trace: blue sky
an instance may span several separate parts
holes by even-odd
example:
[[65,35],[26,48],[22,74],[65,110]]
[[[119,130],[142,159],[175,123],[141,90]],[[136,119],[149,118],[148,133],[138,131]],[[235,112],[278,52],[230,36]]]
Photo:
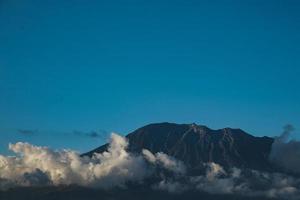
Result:
[[[272,136],[280,134],[282,126],[288,123],[300,128],[300,56],[300,1],[221,1],[86,1],[80,0],[70,1],[58,0],[40,1],[2,0],[0,4],[0,153],[6,153],[8,142],[26,141],[39,145],[45,145],[57,148],[72,148],[82,152],[98,146],[104,142],[108,132],[114,131],[123,134],[149,123],[166,121],[180,123],[193,123],[204,124],[214,129],[226,127],[239,127],[252,134],[260,136],[265,135]],[[91,137],[92,130],[97,132],[103,137]],[[25,134],[24,130],[33,132]]]

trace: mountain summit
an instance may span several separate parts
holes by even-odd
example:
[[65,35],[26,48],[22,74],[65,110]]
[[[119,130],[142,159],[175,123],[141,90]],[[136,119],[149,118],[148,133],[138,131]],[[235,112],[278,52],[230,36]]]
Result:
[[[203,168],[204,163],[213,162],[222,165],[225,169],[234,167],[268,171],[272,170],[272,166],[269,160],[269,156],[274,139],[267,137],[256,137],[249,134],[240,129],[225,128],[217,130],[213,130],[205,126],[193,124],[156,123],[158,124],[151,124],[138,129],[126,136],[129,141],[129,145],[128,150],[133,153],[140,153],[143,149],[147,149],[154,153],[158,152],[162,152],[174,157],[179,160],[183,161],[191,173],[196,173]],[[108,144],[106,144],[83,155],[91,156],[95,153],[101,153],[107,150]]]

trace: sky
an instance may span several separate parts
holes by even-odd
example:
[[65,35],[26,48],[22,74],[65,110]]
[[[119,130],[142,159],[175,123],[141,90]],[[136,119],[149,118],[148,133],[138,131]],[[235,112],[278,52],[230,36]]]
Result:
[[297,130],[300,126],[300,20],[300,1],[254,1],[193,1],[175,0],[131,1],[37,0],[1,0],[0,5],[0,154],[7,154],[8,143],[20,141],[57,148],[70,148],[84,152],[103,144],[111,131],[124,135],[146,124],[160,122],[193,123],[202,124],[214,129],[227,127],[240,128],[256,136],[272,136],[279,135],[284,124],[293,124]]

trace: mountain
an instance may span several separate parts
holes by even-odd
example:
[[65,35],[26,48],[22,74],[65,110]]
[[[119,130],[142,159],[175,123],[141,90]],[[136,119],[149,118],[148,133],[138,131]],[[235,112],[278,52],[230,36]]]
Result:
[[[226,169],[232,167],[245,168],[266,171],[274,170],[268,159],[274,139],[269,137],[256,137],[249,134],[240,129],[225,128],[217,130],[213,130],[205,126],[194,124],[156,123],[158,124],[151,124],[138,129],[126,136],[129,141],[129,145],[128,150],[133,153],[140,153],[143,149],[147,149],[154,153],[159,152],[163,152],[180,160],[183,161],[188,168],[190,173],[197,173],[203,169],[203,164],[209,162],[214,162],[221,165]],[[87,156],[91,156],[95,153],[101,153],[107,150],[108,144],[106,144],[83,155]]]

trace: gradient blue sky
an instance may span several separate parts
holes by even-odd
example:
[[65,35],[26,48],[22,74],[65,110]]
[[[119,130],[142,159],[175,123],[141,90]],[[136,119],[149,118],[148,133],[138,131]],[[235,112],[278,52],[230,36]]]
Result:
[[[279,134],[283,125],[290,123],[296,127],[300,127],[300,1],[295,1],[176,1],[94,1],[76,0],[72,1],[56,0],[1,0],[0,5],[0,153],[6,153],[8,142],[26,141],[39,145],[45,145],[57,148],[72,148],[83,152],[103,143],[107,132],[113,131],[124,134],[148,123],[167,121],[171,122],[204,124],[215,129],[225,127],[239,127],[252,134],[273,136]],[[95,138],[86,135],[91,131],[105,132],[104,136]],[[17,130],[34,130],[33,134],[22,134]],[[83,134],[73,134],[75,130]]]

